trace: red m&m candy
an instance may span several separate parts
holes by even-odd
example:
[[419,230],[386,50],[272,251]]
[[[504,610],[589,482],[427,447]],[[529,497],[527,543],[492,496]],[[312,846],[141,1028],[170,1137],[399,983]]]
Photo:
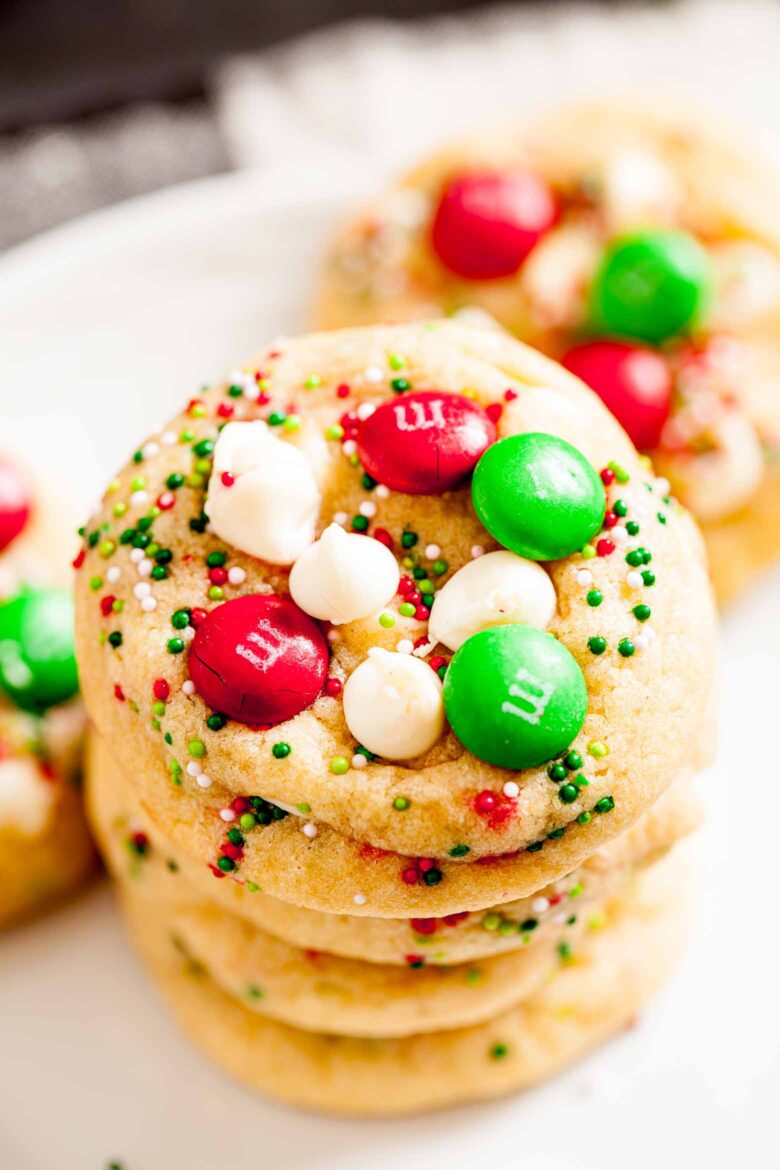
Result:
[[270,726],[286,721],[313,703],[321,691],[327,677],[328,661],[327,643],[318,625],[290,600],[274,595],[250,594],[224,603],[209,613],[197,629],[189,654],[189,671],[197,691],[206,703],[216,711],[248,724]]
[[18,470],[12,463],[0,457],[0,551],[6,548],[19,534],[24,528],[28,520],[30,512],[30,499],[26,483]]
[[361,426],[357,439],[359,456],[366,471],[375,479],[393,490],[413,495],[437,494],[454,488],[470,473],[487,447],[496,440],[496,430],[483,407],[460,395],[436,391],[427,391],[409,394],[381,405]]
[[641,450],[650,450],[658,446],[662,429],[669,414],[672,394],[672,378],[669,366],[663,356],[648,348],[610,340],[600,340],[576,346],[563,357],[562,364],[594,390],[625,429],[635,446]]
[[532,171],[515,170],[507,173],[477,172],[457,176],[444,189],[432,224],[431,235],[432,246],[442,264],[457,275],[473,280],[490,280],[513,275],[542,235],[550,229],[557,217],[557,207],[554,195],[543,179]]

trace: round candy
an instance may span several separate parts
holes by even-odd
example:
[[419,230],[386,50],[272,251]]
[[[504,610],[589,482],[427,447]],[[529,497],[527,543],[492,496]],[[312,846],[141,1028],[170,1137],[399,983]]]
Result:
[[26,483],[16,467],[7,460],[0,458],[0,551],[6,548],[19,534],[24,528],[28,520],[30,512],[30,501]]
[[444,188],[432,225],[432,245],[441,263],[453,273],[471,280],[490,280],[510,276],[515,273],[536,243],[553,225],[557,217],[557,207],[554,195],[542,178],[532,171],[516,170],[508,173],[469,173],[455,178]]
[[567,748],[577,736],[587,713],[587,689],[580,667],[566,648],[551,635],[529,626],[517,624],[486,629],[468,639],[453,657],[444,680],[445,713],[455,735],[472,754],[486,762],[514,770],[541,765]]
[[361,424],[357,439],[359,457],[366,471],[375,479],[393,490],[413,495],[438,494],[458,486],[474,467],[486,449],[496,438],[495,427],[482,407],[461,395],[435,391],[410,393],[383,404]]
[[694,324],[709,300],[712,281],[710,263],[705,251],[694,238],[682,232],[656,231],[629,234],[614,241],[605,254],[591,289],[591,315],[596,326],[604,331],[659,343]]
[[659,445],[661,432],[669,414],[672,395],[672,378],[669,366],[665,358],[654,350],[617,341],[599,340],[573,347],[562,359],[562,364],[592,388],[625,429],[635,446],[641,450],[651,450]]
[[26,589],[0,606],[0,689],[19,707],[27,710],[40,711],[71,698],[79,688],[74,646],[73,605],[69,591],[58,589]]
[[472,499],[479,519],[498,542],[524,558],[537,561],[557,560],[581,549],[601,527],[605,512],[604,488],[595,470],[577,449],[563,440],[545,433],[527,433],[508,437],[491,446],[479,461],[472,482]]
[[272,726],[292,718],[314,702],[324,685],[328,667],[328,647],[319,626],[290,600],[274,595],[249,594],[226,602],[211,611],[198,627],[189,652],[189,671],[198,693],[213,710],[251,725]]

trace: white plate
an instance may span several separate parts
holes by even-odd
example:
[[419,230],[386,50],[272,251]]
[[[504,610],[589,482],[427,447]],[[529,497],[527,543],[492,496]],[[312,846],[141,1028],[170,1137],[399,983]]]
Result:
[[[685,964],[637,1027],[554,1083],[517,1099],[409,1121],[357,1124],[300,1115],[253,1097],[227,1080],[180,1039],[122,938],[107,889],[100,889],[54,917],[0,939],[0,1167],[16,1170],[100,1170],[112,1158],[131,1170],[304,1170],[311,1165],[340,1170],[441,1166],[572,1170],[654,1170],[660,1164],[769,1165],[780,1090],[775,851],[764,814],[777,784],[777,672],[780,659],[777,571],[729,616],[724,641],[722,744],[718,768],[707,781],[711,820],[703,839],[700,908]],[[269,192],[256,178],[226,177],[145,198],[48,235],[0,261],[0,404],[39,459],[63,469],[84,506],[138,441],[192,392],[277,334],[304,326],[311,274],[327,228],[348,197],[337,190],[318,196]]]

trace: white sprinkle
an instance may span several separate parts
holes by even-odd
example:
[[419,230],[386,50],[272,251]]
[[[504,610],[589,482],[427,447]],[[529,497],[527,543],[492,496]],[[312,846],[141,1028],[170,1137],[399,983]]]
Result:
[[152,596],[147,596],[141,600],[141,609],[145,612],[153,612],[157,607],[157,600]]
[[142,449],[142,455],[146,458],[152,458],[159,454],[160,449],[158,444],[153,441],[149,441]]
[[175,444],[177,440],[177,437],[175,433],[171,431],[165,431],[160,437],[161,443],[165,446],[171,446]]
[[130,553],[130,558],[133,563],[137,564],[144,559],[144,554],[142,549],[138,548],[133,548]]
[[236,812],[229,808],[222,808],[219,814],[221,819],[226,822],[233,822],[236,818]]
[[112,584],[116,583],[121,578],[121,572],[120,568],[116,566],[113,566],[107,570],[106,577],[107,581]]
[[664,497],[669,495],[671,486],[668,480],[664,477],[657,477],[654,482],[654,487],[657,493]]
[[130,497],[130,503],[133,507],[145,505],[149,499],[149,494],[143,490],[139,490],[132,493]]
[[359,510],[361,515],[367,518],[373,518],[376,514],[377,509],[375,504],[370,501],[366,501],[361,504]]
[[390,489],[386,485],[380,484],[374,489],[374,494],[379,498],[384,500],[388,498],[390,494]]
[[140,600],[150,595],[151,591],[151,586],[147,581],[142,581],[135,584],[133,588],[133,592],[135,597]]
[[640,589],[643,585],[643,581],[641,573],[635,569],[631,569],[626,576],[626,582],[631,589]]
[[184,681],[182,685],[182,692],[186,695],[191,695],[195,693],[195,683],[189,679]]
[[626,527],[617,524],[610,532],[610,537],[615,545],[620,546],[624,545],[628,539],[628,533]]
[[246,572],[243,568],[237,567],[233,567],[228,570],[228,580],[231,585],[242,585],[246,579]]
[[534,913],[541,914],[549,910],[551,903],[545,896],[540,896],[533,899],[531,903],[531,908]]
[[302,833],[309,839],[312,840],[318,835],[318,828],[313,822],[308,822],[302,826]]
[[355,441],[351,439],[347,439],[342,445],[343,454],[348,457],[353,456],[357,451],[357,445]]
[[201,774],[197,779],[197,783],[201,788],[206,789],[211,787],[212,783],[211,779],[205,774]]
[[191,760],[186,767],[187,773],[191,776],[195,777],[201,775],[202,771],[202,766],[197,760]]
[[470,554],[473,559],[475,559],[483,555],[485,550],[483,546],[479,545],[473,545],[470,550]]
[[352,758],[349,765],[354,769],[360,770],[366,767],[368,762],[366,757],[360,753],[356,753]]
[[648,649],[650,644],[650,641],[645,633],[640,633],[632,640],[637,651],[644,651]]
[[336,644],[340,639],[340,635],[338,631],[334,629],[329,630],[327,635],[327,639],[330,644]]
[[396,652],[403,654],[412,654],[414,649],[414,643],[409,639],[401,639],[396,645]]
[[643,628],[642,632],[647,639],[650,644],[656,640],[657,636],[655,629],[650,626],[646,625]]
[[358,418],[362,421],[364,421],[370,417],[376,411],[376,407],[373,403],[365,402],[366,403],[361,403],[356,412]]
[[147,558],[142,558],[137,565],[139,576],[146,577],[150,576],[153,566],[153,562]]
[[369,366],[364,370],[363,375],[364,381],[370,384],[375,384],[379,383],[383,380],[384,376],[383,370],[378,366]]
[[432,560],[438,559],[441,553],[440,545],[430,544],[425,549],[425,555],[427,559]]
[[412,652],[415,657],[426,658],[431,653],[434,648],[434,643],[430,641],[426,641],[414,648]]
[[188,626],[178,632],[178,636],[186,643],[190,642],[195,637],[195,629],[189,626]]
[[593,582],[593,576],[589,569],[579,569],[577,572],[577,582],[580,586],[589,587]]
[[348,519],[348,513],[341,511],[334,513],[333,522],[343,526],[347,523]]
[[359,905],[364,905],[367,901],[367,896],[361,893],[354,894],[353,900],[354,904]]
[[519,785],[513,781],[507,781],[503,787],[503,794],[510,798],[516,798],[519,794]]
[[555,924],[565,924],[569,916],[568,911],[563,911],[556,914],[553,920]]

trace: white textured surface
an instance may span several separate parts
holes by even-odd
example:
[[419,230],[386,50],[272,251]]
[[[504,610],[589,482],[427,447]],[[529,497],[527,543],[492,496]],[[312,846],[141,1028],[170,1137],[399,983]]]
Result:
[[324,30],[274,50],[229,61],[214,74],[217,111],[231,159],[238,166],[257,166],[285,173],[293,184],[317,191],[336,174],[375,178],[389,176],[447,137],[520,116],[562,100],[584,95],[619,93],[636,88],[679,93],[681,101],[716,106],[734,122],[746,119],[771,139],[780,133],[780,95],[776,76],[780,46],[780,6],[773,0],[681,0],[652,7],[578,3],[495,7],[407,26],[377,19]]
[[[772,1164],[780,1083],[776,852],[761,815],[776,782],[777,671],[780,664],[779,570],[728,616],[724,638],[722,742],[718,767],[706,781],[710,820],[703,837],[699,907],[685,964],[636,1028],[554,1083],[514,1100],[402,1122],[352,1123],[296,1114],[251,1096],[222,1077],[179,1037],[123,939],[106,889],[97,891],[58,915],[0,939],[0,1166],[15,1170],[102,1170],[110,1159],[120,1159],[126,1170],[299,1170],[394,1170],[405,1166],[503,1170],[657,1170],[658,1165],[762,1168]],[[206,378],[227,369],[257,342],[302,325],[310,262],[345,197],[280,205],[268,186],[244,176],[206,182],[139,201],[60,231],[0,261],[0,407],[18,417],[70,415],[81,448],[68,476],[86,501],[148,431]],[[50,425],[46,445],[55,466],[67,466],[68,456]]]

